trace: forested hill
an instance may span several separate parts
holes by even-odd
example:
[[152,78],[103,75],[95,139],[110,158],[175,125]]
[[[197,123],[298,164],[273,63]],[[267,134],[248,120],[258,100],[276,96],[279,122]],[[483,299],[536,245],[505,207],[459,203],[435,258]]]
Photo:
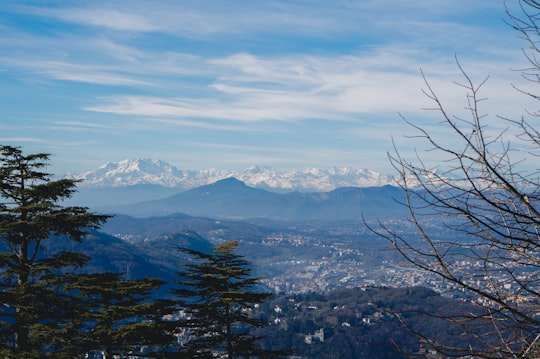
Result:
[[[264,343],[268,348],[291,348],[298,357],[311,359],[326,358],[403,358],[430,351],[406,326],[411,327],[438,338],[450,345],[464,344],[471,337],[463,336],[462,327],[448,323],[442,319],[429,316],[425,313],[453,314],[471,312],[479,309],[471,305],[455,299],[446,298],[428,289],[420,287],[408,288],[372,288],[341,289],[325,293],[315,293],[291,295],[279,295],[264,304],[260,311],[273,323],[268,327],[261,330],[261,334],[266,335]],[[419,357],[442,358],[437,353],[431,352],[430,356],[423,355]]]

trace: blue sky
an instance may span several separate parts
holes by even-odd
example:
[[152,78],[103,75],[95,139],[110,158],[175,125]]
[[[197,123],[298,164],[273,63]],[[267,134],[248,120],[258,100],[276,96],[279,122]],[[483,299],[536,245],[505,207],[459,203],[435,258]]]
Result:
[[[453,83],[461,79],[454,57],[456,53],[465,69],[477,82],[490,75],[483,93],[488,99],[483,108],[495,127],[500,125],[495,115],[522,116],[526,100],[510,87],[523,81],[515,70],[526,65],[521,49],[526,45],[506,23],[503,0],[362,0],[239,1],[235,0],[115,1],[79,1],[75,0],[23,1],[3,0],[0,5],[0,143],[23,147],[27,153],[44,152],[53,154],[50,171],[59,174],[92,170],[107,162],[131,158],[158,158],[183,169],[243,169],[255,164],[279,169],[340,166],[367,168],[392,175],[386,152],[392,149],[392,137],[404,154],[423,147],[406,139],[412,131],[399,117],[397,112],[443,136],[436,114],[422,109],[431,105],[421,91],[424,86],[420,73],[421,68],[449,109],[459,114],[465,105],[465,92]],[[515,8],[516,1],[508,0],[508,5]]]

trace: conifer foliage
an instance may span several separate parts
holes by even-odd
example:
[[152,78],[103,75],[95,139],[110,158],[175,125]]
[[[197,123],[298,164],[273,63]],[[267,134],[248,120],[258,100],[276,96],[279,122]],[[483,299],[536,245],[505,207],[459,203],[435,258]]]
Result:
[[211,254],[185,248],[179,248],[196,260],[185,265],[185,270],[178,273],[180,278],[176,283],[180,286],[171,292],[177,296],[178,307],[183,309],[185,316],[174,323],[178,329],[183,330],[182,335],[186,341],[179,355],[186,358],[230,358],[272,357],[273,353],[261,349],[256,342],[258,338],[248,333],[251,328],[266,326],[266,321],[252,317],[253,309],[272,294],[263,292],[257,286],[261,278],[253,275],[250,262],[236,252],[238,241],[230,241],[215,247]]
[[78,318],[84,330],[79,332],[70,341],[77,347],[79,352],[83,354],[97,351],[101,354],[100,358],[108,359],[117,356],[121,357],[126,356],[132,357],[137,355],[148,357],[156,355],[171,339],[162,324],[162,307],[159,301],[154,301],[151,297],[153,292],[164,284],[161,280],[151,278],[139,279],[122,279],[122,273],[98,273],[94,274],[70,275],[65,276],[65,290],[71,294],[78,307],[80,313]]
[[43,171],[48,163],[49,155],[43,153],[24,155],[19,147],[0,146],[0,340],[0,353],[2,357],[15,358],[42,358],[48,353],[58,351],[53,357],[60,357],[62,336],[72,325],[71,317],[74,309],[71,301],[58,291],[60,285],[59,274],[83,265],[90,259],[84,254],[67,251],[47,253],[47,244],[60,236],[66,236],[77,242],[90,230],[98,228],[108,217],[95,214],[82,207],[61,207],[58,202],[70,197],[74,191],[76,182],[68,179],[51,180],[51,175]]

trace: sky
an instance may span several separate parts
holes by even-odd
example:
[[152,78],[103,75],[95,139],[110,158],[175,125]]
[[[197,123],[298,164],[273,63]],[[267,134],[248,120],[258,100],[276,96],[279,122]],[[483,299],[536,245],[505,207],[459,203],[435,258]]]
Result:
[[[140,158],[161,159],[181,169],[244,169],[251,166],[266,166],[276,169],[344,167],[365,168],[387,174],[394,173],[386,155],[396,145],[404,155],[424,150],[421,144],[411,140],[412,129],[399,115],[447,138],[436,112],[425,110],[433,105],[421,90],[426,88],[421,72],[451,112],[460,115],[466,105],[466,92],[458,84],[463,81],[455,57],[476,83],[490,77],[482,89],[484,111],[490,126],[500,126],[497,115],[518,118],[530,103],[511,86],[523,84],[519,69],[527,66],[522,51],[527,45],[507,23],[503,0],[287,0],[211,0],[105,0],[56,0],[38,1],[4,0],[0,1],[0,144],[19,146],[27,153],[51,153],[50,171],[57,174],[74,173],[95,169],[108,162]],[[517,11],[515,0],[506,0],[510,9]]]

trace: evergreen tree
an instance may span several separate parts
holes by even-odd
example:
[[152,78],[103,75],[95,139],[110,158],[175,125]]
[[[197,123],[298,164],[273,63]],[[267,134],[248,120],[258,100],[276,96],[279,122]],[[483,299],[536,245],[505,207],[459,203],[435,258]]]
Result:
[[65,207],[58,205],[59,201],[69,198],[75,190],[76,181],[68,179],[51,180],[51,175],[43,171],[49,159],[49,155],[43,153],[24,155],[19,147],[0,146],[0,344],[0,356],[8,358],[42,358],[49,355],[59,359],[63,355],[54,353],[60,346],[62,334],[70,330],[73,311],[72,301],[58,291],[60,284],[58,274],[84,265],[90,259],[84,254],[67,251],[52,253],[47,252],[47,244],[61,236],[67,236],[72,240],[78,242],[86,235],[88,230],[98,228],[108,217],[89,212],[85,207]]
[[106,359],[111,358],[115,355],[124,355],[149,357],[159,352],[161,347],[167,344],[171,339],[162,320],[165,314],[165,305],[161,305],[161,301],[153,301],[152,293],[165,283],[161,280],[149,278],[141,279],[122,279],[122,273],[99,273],[83,275],[68,275],[65,282],[72,282],[64,288],[70,292],[76,292],[72,295],[77,299],[79,310],[79,318],[84,329],[72,342],[81,354],[96,351],[100,352]]
[[195,250],[183,248],[178,249],[197,259],[195,263],[185,264],[185,270],[178,273],[180,280],[175,282],[180,286],[171,292],[177,296],[177,304],[184,312],[184,317],[174,323],[178,329],[184,330],[183,336],[187,336],[185,345],[181,349],[181,356],[188,358],[216,358],[225,356],[230,359],[236,358],[269,357],[275,354],[261,349],[256,342],[259,338],[250,334],[250,329],[265,326],[267,322],[255,318],[251,315],[255,306],[270,297],[270,293],[260,291],[257,287],[261,278],[252,275],[252,269],[249,261],[242,256],[234,253],[238,245],[238,241],[230,241],[218,246],[210,253],[205,253]]

